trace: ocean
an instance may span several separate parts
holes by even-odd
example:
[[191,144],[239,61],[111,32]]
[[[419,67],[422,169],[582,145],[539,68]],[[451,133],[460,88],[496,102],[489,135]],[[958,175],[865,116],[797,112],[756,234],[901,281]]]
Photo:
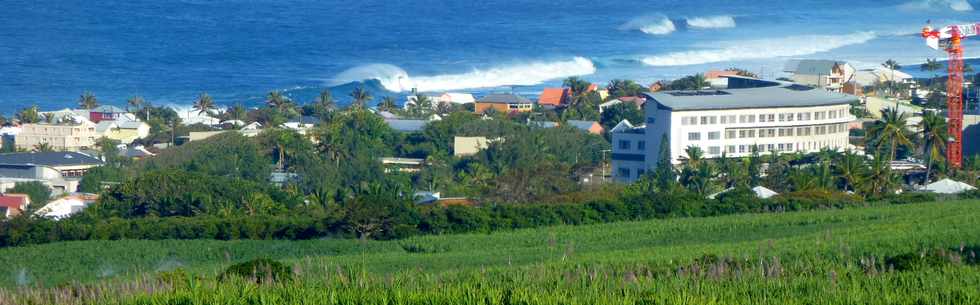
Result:
[[[908,66],[907,71],[917,72],[917,64],[945,54],[927,48],[918,33],[928,20],[940,25],[980,21],[980,15],[968,1],[876,1],[757,0],[746,1],[670,0],[663,1],[515,0],[451,1],[425,0],[388,1],[284,0],[100,0],[0,0],[4,15],[0,20],[0,112],[7,113],[35,104],[46,110],[74,107],[81,92],[92,91],[101,103],[123,106],[127,98],[139,95],[156,105],[189,106],[202,91],[212,95],[218,104],[259,105],[270,90],[283,90],[298,103],[310,102],[322,89],[329,89],[343,102],[352,88],[365,85],[378,100],[382,95],[403,96],[413,88],[426,92],[512,92],[533,96],[543,87],[558,85],[563,78],[574,75],[598,83],[621,77],[647,83],[714,69],[740,67],[770,78],[780,77],[786,60],[802,58],[841,59],[860,67],[873,67],[890,58]],[[980,43],[967,41],[966,57],[980,57]]]

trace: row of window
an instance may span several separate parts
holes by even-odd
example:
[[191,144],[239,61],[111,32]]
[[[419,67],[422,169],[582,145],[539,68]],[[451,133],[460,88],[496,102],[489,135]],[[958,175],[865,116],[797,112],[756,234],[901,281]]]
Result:
[[842,108],[837,110],[810,112],[767,114],[730,115],[714,116],[685,116],[681,118],[681,125],[685,126],[696,125],[712,125],[719,124],[752,123],[779,122],[805,121],[814,120],[834,119],[846,116],[846,110]]
[[[802,136],[819,135],[843,133],[848,131],[846,124],[842,123],[840,124],[835,124],[816,126],[779,128],[747,129],[733,130],[726,130],[725,139],[754,138],[768,138],[779,137]],[[702,132],[688,132],[688,141],[700,141],[702,138]],[[715,131],[713,132],[707,132],[707,140],[719,140],[721,136],[721,132]]]
[[[724,147],[726,153],[729,154],[741,153],[739,154],[751,153],[754,145],[757,148],[760,153],[771,152],[783,152],[804,151],[813,150],[824,147],[842,147],[842,141],[815,141],[813,142],[783,143],[748,145],[728,145]],[[708,155],[721,155],[722,151],[722,146],[709,146],[706,150]]]
[[[617,175],[619,178],[627,180],[631,178],[631,173],[633,172],[632,170],[628,168],[621,167],[617,169]],[[639,178],[644,175],[646,171],[643,169],[637,169],[635,178]]]
[[[627,140],[619,140],[618,143],[618,148],[621,150],[627,150],[631,149],[632,145],[631,146],[631,141]],[[645,141],[641,140],[637,142],[637,150],[641,151],[645,151]]]

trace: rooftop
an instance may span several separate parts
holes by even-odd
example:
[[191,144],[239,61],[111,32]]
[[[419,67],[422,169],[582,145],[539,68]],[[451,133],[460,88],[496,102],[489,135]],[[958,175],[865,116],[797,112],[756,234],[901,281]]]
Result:
[[827,74],[832,70],[835,65],[841,65],[846,64],[846,62],[830,60],[815,60],[811,59],[809,60],[801,60],[788,62],[786,67],[785,72],[790,72],[798,74]]
[[558,106],[562,104],[567,94],[568,89],[564,88],[544,88],[538,100],[538,104],[545,105]]
[[10,153],[0,154],[0,164],[7,164],[18,165],[29,164],[49,166],[65,166],[88,165],[102,165],[103,161],[88,155],[76,152],[32,152],[30,153]]
[[859,100],[856,96],[840,93],[835,93],[785,82],[766,81],[734,76],[729,76],[729,89],[716,90],[682,91],[666,91],[650,93],[645,93],[649,100],[654,101],[662,108],[676,111],[737,109],[820,106],[846,104]]
[[98,107],[97,107],[90,110],[91,112],[112,113],[127,113],[128,111],[118,107],[110,105],[103,105]]
[[490,94],[478,100],[479,103],[486,103],[509,104],[531,104],[532,102],[526,98],[513,94]]
[[388,119],[383,120],[393,129],[400,132],[414,132],[423,130],[428,122],[427,120],[410,120]]

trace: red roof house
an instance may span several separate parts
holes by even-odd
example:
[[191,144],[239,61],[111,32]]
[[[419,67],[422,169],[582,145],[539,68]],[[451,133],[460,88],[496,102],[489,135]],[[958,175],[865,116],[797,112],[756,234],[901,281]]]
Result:
[[20,215],[23,210],[30,204],[30,200],[28,195],[22,194],[4,194],[0,196],[0,217],[8,218]]
[[538,104],[544,106],[552,106],[556,107],[565,104],[567,99],[570,95],[570,89],[566,88],[545,88],[540,95],[538,100]]
[[720,78],[724,76],[737,76],[739,72],[735,71],[726,71],[716,70],[712,70],[705,73],[704,76],[705,79],[713,79]]

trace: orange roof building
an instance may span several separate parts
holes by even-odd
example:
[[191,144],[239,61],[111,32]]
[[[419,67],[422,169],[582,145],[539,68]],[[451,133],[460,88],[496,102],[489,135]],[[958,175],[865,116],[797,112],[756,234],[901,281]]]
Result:
[[538,100],[538,104],[544,106],[552,106],[556,107],[565,104],[570,94],[570,89],[566,88],[545,88],[540,95]]

